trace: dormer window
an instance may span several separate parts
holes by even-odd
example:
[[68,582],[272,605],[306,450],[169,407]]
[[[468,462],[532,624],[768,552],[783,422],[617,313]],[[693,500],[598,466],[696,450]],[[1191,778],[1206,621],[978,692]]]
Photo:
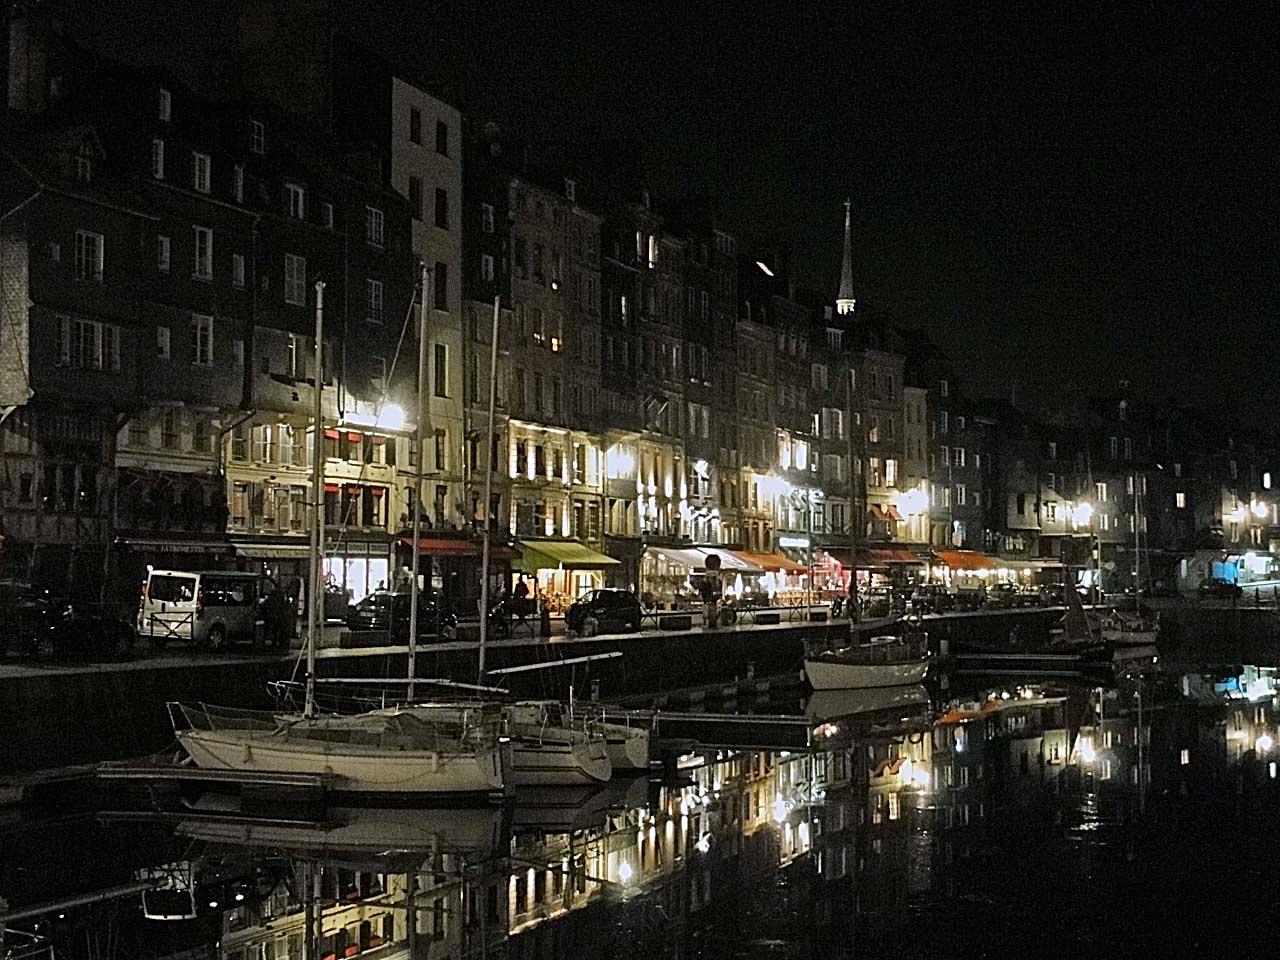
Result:
[[171,119],[171,94],[169,90],[161,87],[158,92],[158,118],[160,121],[167,122]]
[[261,155],[265,152],[265,126],[261,121],[253,120],[249,120],[249,145],[251,152]]
[[571,202],[576,202],[576,181],[565,177],[564,182],[564,191],[566,199]]
[[82,149],[74,158],[74,172],[76,180],[83,183],[89,183],[92,179],[92,161],[91,157],[86,149]]
[[158,138],[154,138],[152,142],[151,158],[152,166],[152,174],[155,179],[164,179],[164,152],[165,144],[163,139]]
[[300,184],[292,183],[285,183],[285,191],[286,209],[289,216],[299,220],[305,220],[305,190]]

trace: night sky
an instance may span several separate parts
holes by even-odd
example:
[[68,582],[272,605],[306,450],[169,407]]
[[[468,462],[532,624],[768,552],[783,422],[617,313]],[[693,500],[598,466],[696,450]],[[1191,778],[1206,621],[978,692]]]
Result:
[[[645,141],[655,192],[667,196],[704,189],[720,196],[727,224],[742,237],[795,240],[799,281],[835,296],[844,197],[854,199],[855,290],[860,301],[925,330],[957,361],[969,392],[1026,400],[1071,400],[1130,380],[1140,396],[1211,405],[1263,405],[1269,420],[1280,402],[1276,375],[1278,267],[1276,121],[1280,98],[1275,32],[1241,15],[1152,3],[1131,13],[1077,11],[1073,5],[1022,7],[1023,19],[1006,19],[943,5],[908,20],[867,4],[826,4],[820,16],[796,17],[790,4],[427,4],[374,0],[362,13],[340,13],[342,22],[428,74],[460,76],[465,109],[534,140],[579,137],[594,127]],[[156,59],[181,34],[180,50],[210,47],[222,28],[216,19],[192,18],[185,5],[102,0],[71,23],[74,33],[105,52],[133,60]],[[256,4],[285,10],[289,1]]]

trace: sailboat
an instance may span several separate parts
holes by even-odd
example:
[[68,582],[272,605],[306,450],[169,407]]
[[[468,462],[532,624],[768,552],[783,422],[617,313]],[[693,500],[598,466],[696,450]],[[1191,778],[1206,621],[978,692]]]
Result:
[[1144,612],[1141,601],[1141,539],[1142,527],[1141,496],[1139,479],[1135,473],[1133,481],[1135,507],[1134,520],[1134,602],[1132,610],[1112,609],[1105,614],[1101,623],[1101,634],[1103,638],[1121,647],[1130,648],[1154,649],[1159,630],[1158,615],[1149,616]]
[[[338,793],[373,794],[407,794],[446,797],[503,795],[511,790],[512,748],[491,711],[463,712],[446,717],[427,716],[399,706],[352,715],[316,716],[316,648],[323,622],[320,616],[324,577],[321,562],[323,535],[321,503],[323,452],[322,447],[323,377],[315,376],[312,491],[316,501],[311,516],[310,566],[312,587],[308,613],[306,699],[302,715],[222,709],[201,705],[170,704],[170,714],[178,740],[198,767],[238,772],[248,776],[271,773],[308,774],[332,778],[330,789]],[[316,282],[315,371],[322,370],[323,318],[323,282]],[[411,647],[409,690],[413,689],[413,651]],[[423,333],[426,311],[424,294]]]

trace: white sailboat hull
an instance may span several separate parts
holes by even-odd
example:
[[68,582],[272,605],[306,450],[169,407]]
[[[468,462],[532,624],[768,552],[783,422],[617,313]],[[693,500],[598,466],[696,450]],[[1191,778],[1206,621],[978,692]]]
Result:
[[928,667],[928,659],[898,662],[862,664],[824,658],[805,658],[805,674],[814,690],[828,690],[890,687],[917,684],[924,680]]
[[485,747],[477,750],[447,751],[362,749],[348,745],[303,738],[265,737],[248,730],[179,730],[176,736],[198,767],[205,769],[237,770],[246,773],[292,773],[335,777],[334,792],[415,794],[456,797],[501,795],[507,786],[508,771],[502,747]]
[[515,786],[567,786],[608,782],[612,774],[612,767],[603,737],[576,737],[562,739],[553,733],[539,740],[526,737],[513,739],[512,774]]
[[1102,628],[1102,638],[1118,645],[1140,647],[1153,646],[1156,642],[1158,635],[1158,629],[1146,630],[1127,630],[1115,628]]

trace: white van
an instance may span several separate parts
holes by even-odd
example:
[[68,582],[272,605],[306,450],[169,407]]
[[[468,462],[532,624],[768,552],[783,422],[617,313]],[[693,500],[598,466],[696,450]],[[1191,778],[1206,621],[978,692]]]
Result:
[[260,574],[229,571],[194,571],[150,570],[142,586],[137,619],[137,633],[159,644],[171,639],[192,640],[199,645],[216,651],[237,640],[259,641],[261,637],[260,601],[274,589],[274,583]]

